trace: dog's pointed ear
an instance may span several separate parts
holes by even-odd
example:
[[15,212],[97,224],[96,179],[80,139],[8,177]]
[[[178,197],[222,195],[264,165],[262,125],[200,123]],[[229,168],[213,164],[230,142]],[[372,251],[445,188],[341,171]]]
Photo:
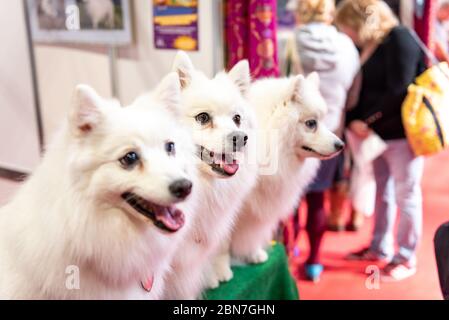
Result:
[[248,61],[249,60],[242,60],[236,64],[229,72],[228,75],[231,79],[237,86],[242,94],[243,95],[245,96],[249,90],[251,83],[250,67]]
[[303,75],[298,75],[290,79],[290,82],[291,80],[289,91],[289,97],[290,101],[298,103],[301,103],[302,99],[301,100],[302,93],[301,95],[306,79]]
[[178,74],[180,83],[181,85],[181,89],[184,89],[190,85],[195,69],[191,60],[187,54],[183,51],[178,51],[175,58],[173,65],[172,70]]
[[317,87],[319,88],[320,84],[320,78],[318,73],[317,72],[313,72],[309,74],[306,79],[312,83]]
[[180,115],[181,93],[181,85],[179,76],[177,72],[172,72],[165,76],[155,91],[155,95],[157,99],[161,102],[176,116]]
[[73,132],[77,135],[84,135],[89,133],[101,122],[103,115],[101,110],[101,106],[103,103],[103,98],[100,97],[94,89],[87,85],[81,84],[76,87],[72,99],[72,108],[69,117],[69,122]]

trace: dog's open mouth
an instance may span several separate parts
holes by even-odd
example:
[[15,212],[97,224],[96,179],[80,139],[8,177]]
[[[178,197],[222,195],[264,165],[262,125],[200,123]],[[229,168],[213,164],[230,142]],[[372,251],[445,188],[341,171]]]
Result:
[[197,148],[197,153],[200,159],[211,167],[213,171],[217,172],[223,176],[230,177],[235,175],[239,169],[239,165],[233,154],[225,154],[213,152],[202,146],[198,145]]
[[132,208],[138,212],[151,220],[154,224],[158,228],[168,232],[173,233],[177,231],[183,227],[185,220],[183,212],[180,210],[170,206],[170,207],[161,206],[151,202],[131,192],[127,192],[122,195],[122,197]]
[[311,148],[306,146],[302,146],[302,149],[308,152],[313,153],[317,155],[321,158],[325,160],[326,159],[330,159],[334,156],[340,152],[338,152],[328,155],[326,155],[322,154]]

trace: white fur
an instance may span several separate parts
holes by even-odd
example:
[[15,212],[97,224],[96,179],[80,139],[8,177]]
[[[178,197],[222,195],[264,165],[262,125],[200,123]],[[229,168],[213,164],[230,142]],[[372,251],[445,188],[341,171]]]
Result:
[[[266,156],[272,163],[277,164],[277,170],[267,173],[262,165],[260,166],[258,183],[246,200],[240,213],[239,218],[232,236],[231,252],[234,256],[246,262],[253,263],[261,263],[267,261],[268,255],[264,249],[268,246],[279,223],[290,215],[306,188],[313,180],[319,167],[319,158],[336,155],[335,142],[341,142],[338,138],[320,123],[327,110],[325,102],[319,92],[319,76],[314,73],[305,78],[301,75],[291,79],[270,79],[258,81],[252,85],[249,97],[250,104],[256,112],[260,131],[258,136],[259,150],[266,152]],[[310,130],[305,126],[305,122],[312,119],[318,121],[318,129]],[[303,145],[312,148],[322,155],[319,155],[303,150]]]
[[[215,265],[215,256],[223,251],[227,253],[227,248],[222,248],[229,236],[237,214],[243,200],[256,182],[257,166],[249,164],[249,161],[243,161],[238,171],[233,177],[227,178],[219,177],[206,163],[199,161],[201,192],[200,200],[201,204],[192,229],[184,245],[179,249],[173,262],[173,273],[168,277],[166,299],[197,299],[205,288],[217,286],[219,281],[232,278],[232,272],[227,264],[217,275]],[[247,61],[240,62],[228,73],[219,73],[214,79],[209,79],[203,74],[195,69],[187,55],[179,51],[174,64],[174,69],[179,73],[183,89],[182,99],[184,107],[183,112],[184,122],[192,128],[195,143],[206,147],[216,152],[221,152],[228,147],[224,137],[237,129],[246,132],[250,137],[243,154],[246,155],[250,147],[255,141],[251,134],[256,125],[255,116],[243,97],[249,89],[250,83],[249,67]],[[213,118],[213,125],[201,126],[194,117],[202,112],[208,112]],[[241,126],[237,127],[231,118],[238,113],[241,117]]]
[[[40,165],[11,202],[0,210],[0,298],[7,299],[156,299],[161,297],[165,274],[168,270],[171,257],[190,226],[195,212],[198,192],[193,149],[189,133],[173,120],[173,113],[166,107],[174,108],[175,97],[180,97],[179,77],[173,73],[166,78],[155,92],[125,108],[101,98],[89,86],[79,85],[74,95],[72,110],[66,124],[48,149]],[[186,225],[177,232],[170,234],[157,228],[151,221],[138,213],[120,197],[126,191],[132,191],[153,202],[164,206],[173,205],[185,212]],[[190,179],[194,183],[193,192],[186,201],[179,203],[168,191],[169,182],[180,178]],[[138,151],[141,161],[137,167],[130,169],[123,168],[118,160],[131,150]],[[70,283],[73,270],[70,265],[79,268],[80,290],[70,290]],[[166,140],[176,142],[176,156],[168,155],[165,149]],[[154,286],[150,293],[143,290],[141,283],[154,276]]]
[[94,29],[98,29],[100,24],[100,23],[104,22],[109,28],[114,28],[114,5],[112,0],[83,0],[86,4],[86,8],[89,15],[92,21]]

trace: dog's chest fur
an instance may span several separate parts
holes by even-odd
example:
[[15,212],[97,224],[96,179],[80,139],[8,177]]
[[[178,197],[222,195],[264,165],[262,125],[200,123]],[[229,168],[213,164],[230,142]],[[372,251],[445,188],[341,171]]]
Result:
[[249,168],[242,165],[238,173],[230,179],[218,179],[203,175],[200,179],[202,194],[199,200],[200,204],[190,235],[175,256],[173,264],[174,274],[168,277],[168,292],[166,298],[175,299],[196,298],[201,292],[203,284],[201,280],[207,270],[204,266],[210,263],[220,246],[229,238],[239,210],[245,197],[256,183],[256,168]]
[[286,163],[280,163],[279,172],[274,175],[259,176],[259,182],[246,203],[245,212],[249,212],[261,219],[272,220],[284,219],[290,214],[302,196],[306,188],[314,178],[320,163],[318,159],[306,159],[301,161]]

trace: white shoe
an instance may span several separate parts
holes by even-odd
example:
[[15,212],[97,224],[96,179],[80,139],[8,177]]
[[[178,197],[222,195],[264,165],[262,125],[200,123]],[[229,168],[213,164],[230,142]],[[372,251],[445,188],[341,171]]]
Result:
[[381,281],[386,282],[394,282],[403,280],[412,276],[417,273],[415,272],[418,270],[414,267],[407,265],[407,263],[394,263],[394,262],[389,264],[382,270],[381,277]]

